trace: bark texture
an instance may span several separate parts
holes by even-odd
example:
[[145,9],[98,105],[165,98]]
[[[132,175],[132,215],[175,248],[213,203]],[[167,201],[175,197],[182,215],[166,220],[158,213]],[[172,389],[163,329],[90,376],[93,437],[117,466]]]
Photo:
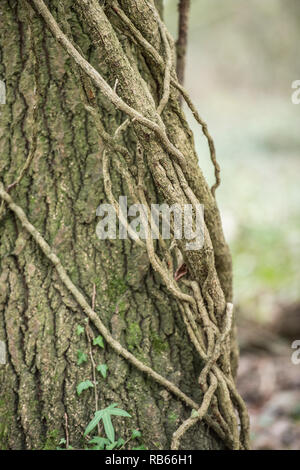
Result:
[[[146,252],[130,240],[98,240],[95,230],[98,220],[96,210],[100,203],[107,202],[104,190],[102,162],[103,142],[99,140],[93,119],[83,106],[82,93],[90,93],[90,99],[96,100],[104,129],[112,135],[125,117],[87,81],[64,51],[56,42],[36,12],[25,1],[5,0],[1,2],[0,79],[6,79],[7,103],[0,108],[0,178],[7,187],[17,179],[28,155],[32,154],[32,161],[22,180],[11,191],[15,201],[22,207],[32,224],[39,230],[58,256],[71,278],[87,299],[92,299],[93,283],[96,287],[95,309],[114,337],[146,364],[173,382],[197,402],[202,400],[197,380],[202,366],[188,336],[176,302],[151,267]],[[85,316],[58,278],[54,269],[11,212],[5,209],[0,220],[0,339],[6,343],[8,359],[7,365],[0,365],[0,449],[54,449],[64,434],[65,412],[68,417],[70,443],[76,448],[83,448],[83,431],[95,412],[93,390],[89,390],[77,397],[76,384],[93,376],[90,363],[77,366],[77,350],[88,352],[86,337],[77,335],[76,327],[85,324]],[[99,376],[98,397],[100,409],[114,402],[134,416],[131,420],[120,418],[114,420],[117,436],[126,439],[135,427],[142,431],[142,441],[148,449],[169,449],[172,434],[181,422],[190,415],[190,409],[119,357],[106,344],[105,349],[95,350],[96,364],[105,363],[109,366],[108,378],[104,381]],[[118,76],[123,78],[117,89],[120,95],[126,95],[126,81],[140,80],[129,75],[136,70],[145,82],[138,83],[131,97],[132,102],[145,110],[144,96],[139,96],[139,86],[146,87],[149,100],[159,101],[161,82],[157,82],[157,65],[134,44],[111,9],[103,6],[108,22],[113,26],[115,37],[104,34],[92,43],[79,8],[71,7],[74,2],[49,1],[52,13],[62,28],[80,48],[83,54],[113,87]],[[210,228],[219,278],[227,301],[231,300],[231,268],[228,250],[223,238],[219,214],[201,173],[190,172],[190,184],[206,206],[207,224]],[[164,117],[175,144],[180,148],[188,149],[191,157],[190,170],[197,164],[192,135],[179,108],[177,96],[174,91]],[[142,2],[123,0],[119,4],[155,47],[160,47],[160,37],[157,26],[148,22]],[[200,424],[186,434],[181,443],[181,449],[221,449],[223,445],[206,425]],[[147,193],[152,202],[161,202],[161,196],[153,182],[150,169],[146,167]],[[127,190],[117,171],[111,168],[114,195],[126,195]],[[131,154],[133,166],[136,140],[130,127],[123,135],[122,142]],[[116,55],[108,53],[110,48],[122,47],[128,62],[115,61]],[[148,143],[150,152],[162,151],[152,136]]]

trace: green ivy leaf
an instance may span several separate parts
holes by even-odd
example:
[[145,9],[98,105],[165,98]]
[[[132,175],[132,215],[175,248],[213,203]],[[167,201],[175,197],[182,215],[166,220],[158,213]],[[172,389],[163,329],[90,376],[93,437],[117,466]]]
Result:
[[104,450],[105,446],[110,444],[110,442],[108,439],[97,436],[93,438],[89,441],[89,444],[95,444],[92,448],[91,450]]
[[79,337],[84,331],[84,327],[80,326],[82,325],[77,325],[76,332]]
[[104,379],[105,378],[107,377],[107,374],[108,366],[105,364],[101,364],[97,366],[97,371],[100,372]]
[[117,445],[117,441],[116,441],[114,442],[113,442],[110,444],[106,446],[106,450],[110,450],[114,449]]
[[147,450],[145,446],[143,445],[140,446],[132,448],[132,450]]
[[138,430],[134,429],[133,431],[132,429],[132,433],[131,438],[133,439],[137,439],[135,438],[141,437],[141,432]]
[[191,413],[191,418],[195,418],[199,417],[199,414],[194,408]]
[[82,363],[87,362],[87,354],[82,352],[83,351],[78,350],[77,353],[78,356],[77,365],[81,365]]
[[104,348],[104,346],[103,337],[100,335],[98,336],[97,337],[93,339],[93,345],[97,345],[102,348]]
[[77,394],[80,395],[81,395],[82,392],[87,389],[90,388],[94,387],[94,386],[90,380],[87,380],[82,382],[77,385]]
[[119,438],[117,442],[117,447],[120,447],[124,445],[125,444],[125,440],[123,438]]

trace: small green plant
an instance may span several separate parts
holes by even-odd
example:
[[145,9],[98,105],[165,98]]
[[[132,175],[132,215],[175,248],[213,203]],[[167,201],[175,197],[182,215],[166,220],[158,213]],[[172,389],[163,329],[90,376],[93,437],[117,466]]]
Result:
[[101,373],[102,377],[105,378],[107,377],[107,373],[108,367],[106,364],[101,364],[97,366],[97,371]]
[[80,396],[83,391],[88,389],[89,388],[93,388],[94,386],[94,385],[89,379],[78,384],[77,389],[77,394]]
[[133,430],[132,433],[132,439],[138,438],[141,437],[141,432],[138,430]]
[[[77,365],[79,366],[88,362],[89,356],[92,364],[92,380],[87,379],[81,382],[76,386],[77,395],[80,396],[85,390],[94,389],[95,409],[94,417],[87,426],[83,436],[86,440],[97,428],[98,435],[94,436],[87,441],[87,446],[84,450],[109,450],[116,449],[120,450],[125,448],[129,442],[141,438],[141,433],[138,429],[133,429],[130,438],[125,441],[122,437],[116,439],[115,434],[115,429],[112,420],[112,416],[118,416],[131,418],[131,415],[126,411],[117,407],[116,402],[103,409],[98,410],[98,398],[96,374],[99,372],[103,379],[106,379],[108,374],[108,366],[104,363],[96,365],[93,353],[93,346],[104,348],[104,341],[101,335],[94,337],[88,322],[86,322],[86,326],[77,325],[76,329],[76,333],[79,337],[85,332],[89,347],[89,352],[88,354],[80,350],[77,351]],[[69,445],[68,429],[66,416],[66,438],[62,438],[59,442],[57,450],[73,450],[74,448]],[[138,445],[132,450],[144,450],[146,446]],[[103,426],[106,437],[99,436]]]
[[115,443],[115,431],[111,420],[111,416],[116,416],[131,417],[131,415],[122,409],[116,408],[117,404],[113,403],[106,408],[95,412],[94,417],[88,425],[84,433],[84,436],[88,435],[98,424],[102,420],[107,438],[109,439],[111,443]]
[[103,339],[101,335],[97,336],[97,337],[93,339],[93,345],[97,345],[102,348],[104,348],[104,344]]
[[[56,447],[56,450],[74,450],[74,448],[68,444],[65,438],[61,438],[63,439],[60,439],[58,447]],[[62,447],[63,446],[65,447]]]
[[81,365],[82,363],[87,362],[88,359],[87,354],[83,353],[82,351],[78,350],[78,356],[77,365]]
[[[110,439],[97,436],[93,438],[89,441],[89,446],[90,444],[89,450],[111,450],[115,449],[117,450],[121,450],[131,441],[141,437],[141,432],[138,430],[132,430],[132,433],[130,438],[126,441],[122,438],[120,438],[116,441],[111,442]],[[141,446],[133,447],[132,450],[146,450],[145,446],[143,445],[139,445]]]
[[84,327],[83,327],[80,325],[78,325],[76,329],[76,332],[78,336],[79,336],[84,333],[85,330]]

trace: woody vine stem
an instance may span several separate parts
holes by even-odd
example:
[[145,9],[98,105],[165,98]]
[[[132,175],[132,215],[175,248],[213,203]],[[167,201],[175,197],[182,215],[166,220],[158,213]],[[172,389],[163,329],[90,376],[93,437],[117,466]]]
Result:
[[[147,208],[149,224],[151,224],[150,206],[144,182],[145,167],[149,166],[153,180],[161,190],[162,197],[170,203],[191,204],[195,208],[200,199],[192,185],[190,175],[196,171],[190,157],[174,144],[168,134],[164,119],[169,104],[175,97],[178,103],[179,94],[187,103],[208,141],[211,159],[215,169],[216,182],[211,189],[211,194],[206,196],[211,206],[215,204],[215,191],[220,183],[220,169],[216,159],[215,147],[206,125],[200,117],[183,86],[177,81],[175,61],[175,46],[152,0],[146,3],[160,33],[161,44],[158,48],[148,42],[115,0],[108,6],[132,40],[157,65],[158,81],[161,85],[160,101],[156,103],[140,77],[131,85],[135,88],[131,102],[118,94],[119,81],[122,89],[122,73],[133,73],[103,9],[96,0],[74,0],[74,7],[81,16],[95,46],[101,47],[100,37],[105,43],[104,31],[111,31],[113,52],[120,60],[120,77],[112,88],[92,65],[85,59],[78,46],[74,45],[71,36],[62,30],[42,0],[26,0],[42,18],[56,40],[74,60],[80,70],[82,79],[81,92],[84,106],[92,116],[104,149],[102,157],[103,165],[104,186],[107,198],[119,214],[120,208],[112,189],[110,170],[112,163],[125,181],[129,194],[135,202],[141,203]],[[17,217],[24,228],[33,238],[49,261],[53,264],[62,282],[72,295],[90,320],[112,349],[143,373],[149,376],[192,409],[192,414],[173,434],[171,448],[178,449],[183,434],[202,419],[216,432],[225,445],[233,449],[249,449],[249,421],[246,407],[236,388],[231,367],[231,344],[230,337],[233,325],[233,304],[225,300],[215,263],[217,245],[206,223],[204,230],[204,247],[197,253],[183,251],[183,241],[173,240],[170,246],[159,236],[157,247],[150,235],[145,241],[136,240],[147,253],[152,267],[161,277],[167,288],[177,301],[189,336],[204,365],[198,380],[202,395],[202,401],[199,405],[171,382],[140,361],[114,338],[101,320],[101,312],[95,311],[69,277],[60,260],[43,237],[30,222],[21,207],[15,203],[9,192],[18,184],[31,162],[31,155],[16,181],[5,189],[0,181],[0,198]],[[100,90],[113,105],[128,117],[112,136],[104,130],[95,101],[86,91],[94,88]],[[119,143],[119,137],[129,125],[133,128],[136,138],[136,171],[129,165],[130,157],[127,149]],[[173,262],[182,263],[183,258],[188,267],[188,276],[180,281],[174,274]],[[144,94],[142,106],[137,97],[140,92]],[[149,140],[156,150],[149,152]]]

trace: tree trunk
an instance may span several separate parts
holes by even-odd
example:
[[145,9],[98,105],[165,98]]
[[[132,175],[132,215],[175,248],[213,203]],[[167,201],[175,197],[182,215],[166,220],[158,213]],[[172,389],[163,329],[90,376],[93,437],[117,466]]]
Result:
[[[72,281],[91,304],[113,337],[141,361],[172,382],[197,403],[201,403],[202,393],[197,380],[203,366],[186,330],[179,304],[151,265],[146,251],[131,240],[98,240],[96,208],[108,200],[104,189],[103,152],[105,147],[111,159],[110,174],[114,196],[128,195],[128,188],[113,162],[114,153],[99,136],[93,117],[86,109],[84,100],[95,105],[104,130],[112,136],[126,117],[96,88],[57,42],[32,4],[23,0],[3,0],[1,6],[0,79],[5,80],[7,99],[0,116],[0,178],[6,188],[18,179],[26,161],[30,163],[19,182],[9,192],[14,201],[23,209],[32,225],[39,231],[57,255]],[[97,408],[101,410],[113,402],[131,414],[132,418],[113,417],[116,435],[127,440],[134,428],[143,432],[139,442],[149,449],[169,449],[174,430],[191,414],[191,408],[120,356],[105,342],[104,349],[89,343],[100,334],[91,322],[87,325],[85,313],[60,279],[55,268],[20,222],[16,214],[5,204],[1,213],[0,276],[0,340],[6,344],[7,363],[0,366],[0,449],[54,449],[67,432],[70,446],[84,448],[83,432],[95,412],[95,391],[92,387],[78,396],[75,389],[80,382],[93,379],[93,366],[89,354],[91,348],[95,364],[108,364],[108,374],[106,380],[97,372]],[[148,107],[151,100],[157,104],[161,95],[163,77],[155,63],[132,39],[116,14],[106,2],[100,1],[112,33],[103,27],[103,37],[93,40],[88,22],[77,2],[48,2],[53,15],[62,29],[87,59],[130,105]],[[206,222],[213,245],[216,270],[225,299],[231,301],[231,267],[226,244],[223,239],[218,211],[201,172],[189,171],[189,185],[205,205]],[[175,146],[189,154],[190,168],[197,162],[191,133],[178,104],[178,92],[174,89],[162,117]],[[160,33],[152,15],[144,16],[146,2],[123,0],[118,3],[154,47],[161,51]],[[226,445],[204,421],[197,424],[182,437],[181,449],[219,449]],[[153,202],[169,201],[159,190],[154,167],[145,162],[146,197]],[[119,142],[129,151],[132,167],[136,164],[137,127],[130,125],[121,134]],[[130,82],[131,78],[114,51],[115,41],[124,52],[130,72],[137,75],[137,88]],[[161,151],[153,134],[147,139],[143,130],[142,144],[146,153]],[[195,272],[201,286],[207,281],[208,274],[201,265]],[[78,365],[78,351],[86,353],[89,360]],[[141,84],[150,91],[147,104],[139,88]],[[210,291],[217,312],[219,299]],[[91,334],[79,334],[78,325]]]

